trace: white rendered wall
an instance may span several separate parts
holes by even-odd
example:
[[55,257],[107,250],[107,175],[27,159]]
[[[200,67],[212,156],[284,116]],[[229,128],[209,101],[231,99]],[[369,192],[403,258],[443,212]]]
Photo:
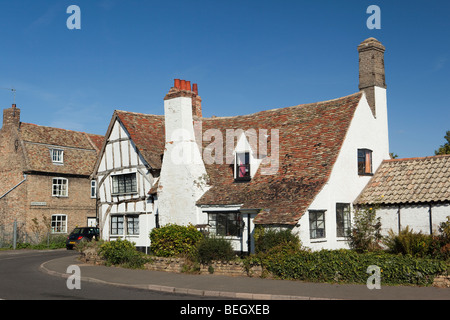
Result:
[[192,99],[188,97],[179,97],[164,101],[166,140],[165,151],[161,171],[158,190],[158,214],[160,226],[169,224],[186,225],[191,224],[195,225],[200,223],[204,220],[201,209],[196,206],[196,203],[208,188],[206,183],[207,172],[202,160],[200,151],[195,139],[192,114]]
[[328,249],[348,248],[348,244],[345,238],[337,238],[336,233],[336,203],[353,203],[362,190],[369,181],[372,176],[358,176],[357,149],[369,149],[373,151],[372,156],[373,172],[375,172],[383,160],[389,159],[389,151],[387,117],[386,96],[386,89],[375,87],[377,116],[375,119],[364,95],[363,95],[356,109],[344,142],[332,171],[328,182],[314,200],[308,210],[325,210],[325,238],[317,239],[310,239],[309,224],[309,211],[304,214],[293,231],[298,233],[303,245],[315,250]]

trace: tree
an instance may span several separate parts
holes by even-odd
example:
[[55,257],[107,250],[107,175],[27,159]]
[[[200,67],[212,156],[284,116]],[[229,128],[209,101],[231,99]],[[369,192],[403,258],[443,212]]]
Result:
[[447,143],[446,143],[439,148],[439,149],[435,151],[435,155],[439,155],[450,154],[450,131],[447,131],[445,137],[445,138],[447,141]]

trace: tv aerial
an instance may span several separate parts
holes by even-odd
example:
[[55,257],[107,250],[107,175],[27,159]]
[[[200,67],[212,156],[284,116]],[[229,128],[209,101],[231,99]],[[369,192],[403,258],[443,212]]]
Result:
[[13,103],[15,104],[16,93],[16,89],[12,88],[2,88],[0,89],[11,91],[13,94]]

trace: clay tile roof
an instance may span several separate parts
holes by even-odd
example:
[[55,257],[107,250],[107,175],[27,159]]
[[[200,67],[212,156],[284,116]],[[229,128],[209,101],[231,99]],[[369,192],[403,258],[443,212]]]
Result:
[[355,202],[355,204],[371,204],[375,203],[386,204],[399,204],[450,201],[450,155],[441,155],[428,157],[385,160],[378,169],[370,181]]
[[[277,173],[272,175],[261,175],[261,166],[251,182],[239,183],[234,181],[233,166],[224,160],[222,164],[211,164],[206,166],[212,187],[205,193],[197,203],[199,205],[242,205],[243,209],[258,209],[262,210],[255,219],[256,224],[296,224],[328,180],[355,111],[363,93],[358,93],[338,99],[322,102],[259,112],[251,115],[219,118],[202,119],[202,125],[203,131],[210,129],[220,129],[225,140],[225,129],[267,129],[270,136],[272,129],[279,129],[279,168]],[[203,148],[207,147],[212,141],[203,141]],[[268,142],[268,153],[270,156],[270,142]]]
[[153,115],[115,110],[115,113],[130,135],[132,140],[140,153],[145,160],[153,169],[161,169],[161,157],[164,153],[165,143],[165,133],[164,116],[158,115]]
[[[21,123],[19,132],[23,147],[27,166],[27,171],[52,173],[57,174],[65,174],[89,176],[91,174],[95,164],[99,149],[98,147],[103,143],[103,136],[90,134],[68,130],[42,126],[26,123]],[[50,149],[59,149],[64,150],[64,163],[60,165],[53,164],[50,154]]]

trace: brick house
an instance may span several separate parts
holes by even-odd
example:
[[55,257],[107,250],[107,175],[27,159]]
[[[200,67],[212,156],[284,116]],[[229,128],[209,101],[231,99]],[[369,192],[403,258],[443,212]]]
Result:
[[[8,232],[16,219],[23,237],[27,237],[26,241],[37,241],[39,231],[46,233],[48,229],[54,234],[65,234],[69,232],[76,226],[83,226],[89,224],[96,224],[96,203],[95,184],[90,178],[99,150],[103,142],[102,136],[67,130],[41,126],[20,122],[20,115],[21,111],[15,104],[10,108],[3,110],[3,123],[0,134],[0,225],[4,232]],[[39,224],[37,229],[33,219]],[[44,219],[48,225],[44,226]]]
[[99,218],[103,238],[128,237],[140,247],[149,247],[149,232],[154,228],[172,223],[185,225],[189,223],[208,229],[210,233],[228,238],[236,251],[250,252],[254,250],[253,234],[256,224],[271,228],[288,228],[297,233],[304,245],[314,249],[348,247],[345,231],[351,224],[353,203],[383,161],[389,158],[388,126],[384,61],[384,46],[372,37],[359,44],[359,92],[332,100],[264,111],[244,116],[203,118],[197,84],[191,86],[189,81],[176,79],[174,85],[164,98],[164,116],[139,114],[117,110],[113,116],[93,175],[99,186]]

